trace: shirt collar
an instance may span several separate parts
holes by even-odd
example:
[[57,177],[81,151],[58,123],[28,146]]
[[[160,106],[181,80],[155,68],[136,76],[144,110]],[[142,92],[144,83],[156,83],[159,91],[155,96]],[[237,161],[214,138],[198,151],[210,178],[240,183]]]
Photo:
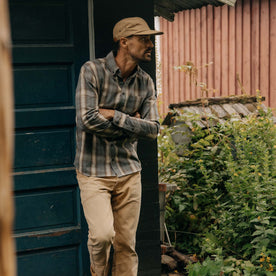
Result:
[[121,71],[120,70],[115,61],[114,55],[112,51],[106,56],[106,63],[107,67],[109,70],[113,75],[114,75]]
[[[115,61],[115,59],[113,51],[111,51],[106,57],[106,65],[110,72],[114,75],[119,75],[120,77],[121,73],[120,70]],[[131,76],[128,77],[134,77],[138,72],[139,74],[141,70],[140,66],[137,66],[137,68]]]

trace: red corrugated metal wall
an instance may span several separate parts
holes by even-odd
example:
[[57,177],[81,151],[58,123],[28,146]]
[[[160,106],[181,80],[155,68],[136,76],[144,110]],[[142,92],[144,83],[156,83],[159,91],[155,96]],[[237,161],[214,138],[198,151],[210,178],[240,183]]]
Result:
[[[215,96],[238,95],[242,93],[235,74],[239,74],[240,80],[247,94],[255,95],[257,89],[261,90],[261,94],[266,97],[266,104],[271,107],[276,108],[276,0],[237,0],[236,7],[230,7],[226,5],[219,7],[208,6],[200,9],[188,10],[177,13],[173,23],[160,17],[160,29],[165,32],[160,41],[161,55],[162,92],[159,96],[161,116],[168,112],[168,104],[199,98],[201,93],[199,88],[194,87],[186,73],[175,70],[174,66],[182,65],[191,60],[198,68],[198,81],[206,83],[208,88],[216,89]],[[203,66],[210,62],[214,63],[207,67]]]

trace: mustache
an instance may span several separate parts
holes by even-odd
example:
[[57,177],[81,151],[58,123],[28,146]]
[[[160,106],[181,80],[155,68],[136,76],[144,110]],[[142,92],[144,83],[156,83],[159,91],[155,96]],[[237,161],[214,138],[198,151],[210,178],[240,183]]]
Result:
[[146,53],[151,53],[152,52],[152,48],[148,48],[145,52]]

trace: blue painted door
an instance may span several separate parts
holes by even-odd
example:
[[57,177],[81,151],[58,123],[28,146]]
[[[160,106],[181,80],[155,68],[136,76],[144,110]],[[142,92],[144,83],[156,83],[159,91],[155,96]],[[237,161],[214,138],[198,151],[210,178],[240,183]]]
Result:
[[9,0],[13,48],[13,57],[16,125],[15,140],[14,181],[16,215],[14,229],[14,235],[16,240],[18,267],[18,276],[66,276],[89,275],[89,266],[85,240],[87,234],[82,214],[73,164],[74,152],[74,123],[75,119],[74,92],[80,67],[88,58],[88,33],[87,0]]

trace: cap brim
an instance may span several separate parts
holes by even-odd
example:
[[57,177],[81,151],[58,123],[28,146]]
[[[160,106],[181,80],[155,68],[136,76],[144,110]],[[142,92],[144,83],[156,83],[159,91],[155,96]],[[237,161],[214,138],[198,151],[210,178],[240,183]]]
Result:
[[136,32],[135,35],[162,35],[163,33],[164,32],[153,30],[148,30],[144,31]]

